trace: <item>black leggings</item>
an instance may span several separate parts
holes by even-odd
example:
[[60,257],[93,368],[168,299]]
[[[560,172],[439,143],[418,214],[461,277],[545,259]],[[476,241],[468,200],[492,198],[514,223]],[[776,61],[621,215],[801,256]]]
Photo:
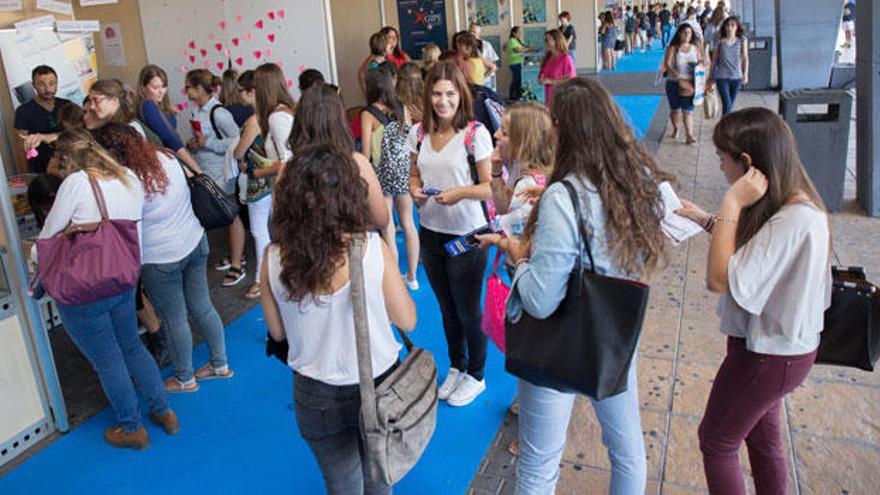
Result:
[[488,256],[484,250],[477,249],[455,257],[449,256],[443,244],[459,236],[438,233],[421,227],[419,233],[422,252],[422,262],[433,290],[437,297],[441,311],[451,366],[461,371],[465,371],[475,379],[483,380],[487,348],[487,338],[481,328],[482,311],[481,298],[483,279]]

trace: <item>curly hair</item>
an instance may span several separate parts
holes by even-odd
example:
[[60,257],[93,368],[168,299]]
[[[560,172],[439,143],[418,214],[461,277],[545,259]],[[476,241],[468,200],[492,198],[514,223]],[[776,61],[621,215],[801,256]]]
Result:
[[[649,275],[666,260],[667,239],[660,226],[664,212],[659,187],[660,182],[674,179],[672,175],[662,172],[645,148],[636,138],[610,94],[601,84],[592,79],[578,77],[560,85],[554,95],[551,112],[558,133],[555,166],[547,185],[562,181],[569,173],[588,179],[598,191],[605,212],[608,248],[618,267],[631,274]],[[539,208],[534,208],[526,230],[528,234],[533,232]]]
[[165,193],[168,183],[168,177],[159,160],[157,154],[158,149],[146,140],[131,126],[117,123],[109,123],[93,131],[94,139],[111,153],[120,163],[131,169],[141,181],[145,192],[148,198],[157,193]]
[[308,301],[320,304],[320,295],[331,293],[333,275],[346,264],[349,234],[366,231],[371,222],[367,200],[367,184],[361,177],[351,153],[328,142],[320,142],[301,147],[288,165],[284,174],[275,185],[273,212],[271,227],[280,251],[281,281],[287,291],[288,300],[296,302]]

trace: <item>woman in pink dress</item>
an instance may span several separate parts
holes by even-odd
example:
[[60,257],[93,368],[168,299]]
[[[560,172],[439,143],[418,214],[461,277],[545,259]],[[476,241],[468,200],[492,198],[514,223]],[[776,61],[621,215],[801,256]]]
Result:
[[567,44],[561,31],[554,29],[547,32],[544,37],[545,45],[545,53],[538,76],[538,82],[544,85],[545,89],[545,103],[549,109],[551,104],[554,87],[576,77],[576,71],[574,63],[568,52]]

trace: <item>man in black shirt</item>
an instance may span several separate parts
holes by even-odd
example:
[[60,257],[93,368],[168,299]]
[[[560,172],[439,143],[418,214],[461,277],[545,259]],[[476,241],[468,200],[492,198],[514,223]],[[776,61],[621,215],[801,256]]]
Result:
[[576,34],[574,26],[571,23],[571,15],[568,11],[564,11],[559,14],[560,29],[559,28],[567,42],[569,54],[576,67]]
[[45,173],[53,152],[50,143],[54,142],[61,130],[58,121],[58,112],[61,107],[72,103],[68,100],[56,97],[58,83],[57,74],[50,66],[40,65],[32,70],[32,84],[35,91],[34,98],[18,107],[15,112],[14,127],[18,135],[22,138],[25,152],[36,149],[37,155],[28,157],[28,167],[31,173]]
[[667,3],[663,3],[659,15],[658,15],[661,26],[661,40],[663,49],[666,49],[669,43],[671,36],[672,26],[670,25],[671,13],[667,7]]

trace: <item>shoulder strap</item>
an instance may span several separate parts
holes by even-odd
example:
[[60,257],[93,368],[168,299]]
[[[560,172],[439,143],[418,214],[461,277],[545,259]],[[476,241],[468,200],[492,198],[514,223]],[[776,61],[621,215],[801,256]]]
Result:
[[[595,274],[595,266],[594,259],[592,254],[589,240],[581,213],[578,197],[573,185],[567,180],[562,180],[563,184],[566,188],[574,208],[575,220],[578,226],[578,242],[580,243],[582,238],[590,263],[590,272]],[[582,256],[579,256],[579,261],[580,271],[582,274],[584,269]]]
[[378,430],[378,422],[376,405],[375,386],[373,376],[365,291],[364,284],[363,259],[364,233],[353,234],[349,244],[350,270],[350,282],[356,343],[361,401],[361,413],[365,428],[367,432]]
[[[465,129],[464,144],[467,154],[467,159],[471,178],[474,185],[479,185],[479,175],[476,166],[474,143],[477,129],[483,125],[477,121],[470,121]],[[487,223],[492,223],[492,219],[490,215],[485,201],[479,201],[480,205]]]
[[422,122],[416,123],[417,145],[417,152],[420,152],[421,146],[426,136]]
[[391,119],[377,108],[373,105],[369,105],[364,109],[379,121],[383,126],[388,124]]
[[215,134],[218,139],[223,139],[223,136],[218,127],[215,120],[215,113],[218,109],[223,107],[223,105],[218,103],[218,104],[213,106],[210,111],[209,116],[210,123]]
[[90,185],[96,200],[101,217],[102,222],[108,220],[108,214],[105,199],[99,184],[96,178],[92,174],[87,174]]

